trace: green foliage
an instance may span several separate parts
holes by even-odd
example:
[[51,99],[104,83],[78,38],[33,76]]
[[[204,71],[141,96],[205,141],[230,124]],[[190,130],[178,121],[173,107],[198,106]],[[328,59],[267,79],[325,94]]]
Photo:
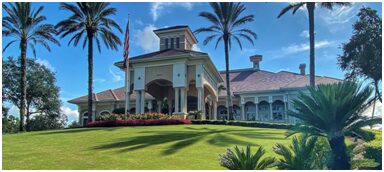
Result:
[[357,77],[361,77],[371,79],[376,88],[376,93],[381,101],[381,94],[378,86],[382,76],[382,20],[375,10],[368,7],[363,7],[358,14],[359,19],[353,26],[353,33],[352,37],[349,42],[342,45],[343,50],[343,54],[338,57],[338,63],[341,69],[347,71],[346,78],[349,79],[356,79]]
[[200,111],[190,111],[187,116],[187,119],[196,120],[201,119],[202,115],[202,112]]
[[125,120],[144,119],[170,119],[179,118],[179,116],[175,115],[171,115],[159,113],[153,112],[153,113],[135,114],[126,114],[128,115],[122,114],[111,114],[99,115],[96,117],[96,121],[108,121],[121,120]]
[[68,126],[68,128],[78,128],[82,127],[80,123],[76,121],[71,122]]
[[353,160],[351,164],[351,168],[354,169],[362,170],[363,169],[374,169],[379,165],[381,165],[377,162],[376,162],[372,159],[363,159],[361,160]]
[[67,122],[67,118],[66,115],[47,114],[37,114],[32,117],[30,121],[30,130],[33,131],[51,130],[54,129],[61,129],[65,127]]
[[272,157],[266,157],[262,159],[260,159],[264,156],[265,152],[265,150],[261,145],[257,150],[255,154],[251,154],[251,147],[247,144],[246,150],[242,149],[241,150],[236,146],[235,145],[234,152],[230,149],[228,147],[226,153],[224,154],[219,155],[219,159],[220,165],[231,170],[264,170],[273,166],[275,159]]
[[380,130],[369,130],[372,131],[374,134],[375,132],[375,139],[371,141],[364,144],[365,149],[364,158],[368,159],[372,159],[377,163],[379,163],[381,169],[382,163],[382,131]]
[[316,144],[318,139],[316,136],[309,136],[306,134],[298,137],[294,136],[291,145],[287,146],[283,144],[277,143],[273,149],[275,153],[282,156],[277,162],[277,166],[279,169],[290,170],[300,170],[323,169],[325,166],[325,164],[316,164],[322,162],[318,156],[315,151]]
[[18,128],[20,124],[18,123],[20,123],[19,119],[14,117],[14,116],[10,115],[12,116],[3,116],[2,119],[2,133],[15,133],[19,132],[19,128]]
[[232,121],[214,120],[193,120],[192,123],[195,124],[206,124],[221,125],[225,125],[242,126],[251,127],[266,128],[285,129],[289,129],[293,126],[291,124],[275,123],[268,123],[252,121]]

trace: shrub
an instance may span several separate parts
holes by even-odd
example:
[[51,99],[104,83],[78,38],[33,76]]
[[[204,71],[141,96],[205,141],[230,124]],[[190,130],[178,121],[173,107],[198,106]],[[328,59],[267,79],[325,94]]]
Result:
[[251,127],[266,128],[285,129],[289,129],[294,125],[289,124],[277,123],[267,123],[252,121],[232,121],[214,120],[192,120],[192,124],[204,124],[223,125],[227,125],[242,126]]
[[74,121],[70,124],[69,124],[67,128],[81,128],[82,127],[80,123],[76,121]]
[[166,125],[185,124],[192,124],[190,120],[180,119],[132,119],[128,120],[117,120],[97,121],[91,122],[86,125],[86,127],[108,127],[127,126],[140,126],[159,125]]
[[202,112],[200,111],[190,111],[187,116],[187,119],[191,119],[196,120],[201,119],[202,115]]
[[19,119],[14,117],[15,116],[9,115],[11,116],[3,116],[2,121],[2,133],[15,133],[19,132],[19,127],[20,123]]
[[145,113],[143,114],[116,114],[100,115],[96,117],[96,121],[106,121],[121,120],[125,120],[142,119],[173,119],[180,118],[179,116],[175,115],[171,115],[159,113]]
[[272,167],[275,161],[276,160],[272,157],[268,157],[261,159],[264,155],[265,154],[265,150],[261,145],[257,150],[255,154],[251,154],[251,149],[249,145],[247,145],[246,150],[242,149],[240,150],[236,145],[235,148],[235,152],[228,148],[225,154],[219,155],[219,159],[220,165],[227,168],[231,170],[263,170],[267,168]]

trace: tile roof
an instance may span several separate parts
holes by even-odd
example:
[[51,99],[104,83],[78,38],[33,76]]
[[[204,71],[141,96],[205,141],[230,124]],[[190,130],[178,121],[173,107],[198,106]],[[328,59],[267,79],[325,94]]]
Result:
[[[247,92],[257,92],[277,90],[284,89],[297,88],[301,88],[306,87],[309,83],[309,75],[302,75],[297,73],[282,71],[275,73],[267,71],[261,70],[255,70],[251,68],[243,69],[230,71],[229,75],[231,86],[231,91],[236,94],[236,93]],[[316,85],[317,84],[335,83],[343,80],[334,78],[317,76],[315,78]],[[224,80],[225,84],[225,71],[220,71],[220,74]],[[222,90],[220,96],[225,96],[226,92]]]
[[[96,102],[115,101],[123,101],[125,96],[124,89],[124,87],[119,87],[121,88],[105,90],[101,92],[93,94],[93,100]],[[86,95],[68,101],[68,102],[73,103],[83,103],[87,102],[88,98],[88,96]],[[145,95],[145,99],[154,99],[150,94],[146,93]],[[131,100],[136,100],[136,97],[134,93],[132,93],[131,96]]]

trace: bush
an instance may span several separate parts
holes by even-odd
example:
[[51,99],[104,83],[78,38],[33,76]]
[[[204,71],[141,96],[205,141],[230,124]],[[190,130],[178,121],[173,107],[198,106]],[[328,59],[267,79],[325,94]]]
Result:
[[187,119],[196,120],[201,119],[202,115],[202,112],[200,111],[190,111],[187,116]]
[[19,119],[14,117],[15,116],[9,115],[11,116],[3,116],[2,121],[2,133],[15,133],[19,132],[19,127],[20,123]]
[[61,129],[65,127],[67,123],[67,116],[63,114],[50,114],[52,115],[44,114],[39,114],[34,116],[33,116],[30,121],[30,130],[33,131],[51,130],[54,129]]
[[76,121],[74,121],[70,124],[69,124],[67,128],[81,128],[82,127],[80,123]]
[[182,119],[133,119],[129,120],[117,120],[101,121],[97,121],[91,122],[86,125],[86,127],[108,127],[127,126],[141,126],[160,125],[166,125],[185,124],[192,124],[190,120]]
[[192,120],[192,124],[204,124],[223,125],[227,125],[242,126],[251,127],[266,128],[285,129],[289,129],[294,125],[289,124],[275,123],[267,123],[251,121],[231,121],[213,120]]
[[108,121],[121,120],[125,120],[144,119],[175,119],[180,118],[179,116],[175,115],[171,115],[159,113],[146,113],[142,114],[116,114],[104,115],[100,115],[96,117],[96,121]]

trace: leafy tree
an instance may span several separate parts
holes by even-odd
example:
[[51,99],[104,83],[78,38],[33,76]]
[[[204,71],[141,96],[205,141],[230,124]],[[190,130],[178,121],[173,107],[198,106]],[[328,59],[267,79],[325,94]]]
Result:
[[318,159],[321,159],[315,151],[316,145],[318,138],[315,136],[310,137],[309,135],[305,134],[298,137],[294,136],[291,145],[287,146],[283,144],[278,143],[273,147],[273,151],[277,154],[282,156],[281,157],[276,164],[279,169],[288,170],[301,170],[322,169],[323,165],[317,164],[319,163]]
[[367,86],[362,88],[361,84],[345,81],[340,83],[332,84],[319,85],[316,87],[308,87],[309,93],[300,93],[297,99],[293,100],[294,111],[290,111],[288,114],[301,120],[301,123],[292,128],[288,135],[291,135],[298,132],[309,133],[314,135],[326,137],[331,148],[332,154],[332,158],[331,169],[342,169],[346,170],[351,168],[350,160],[344,140],[346,135],[353,135],[361,137],[364,139],[368,136],[367,131],[361,129],[362,127],[370,125],[379,124],[382,122],[382,118],[367,118],[361,114],[370,106],[371,99],[372,88]]
[[257,38],[257,35],[251,30],[247,28],[241,28],[244,24],[254,21],[254,16],[252,15],[240,16],[246,9],[244,5],[240,3],[226,2],[213,2],[209,3],[211,7],[214,11],[214,13],[208,12],[203,12],[199,13],[199,16],[203,17],[209,21],[212,25],[208,27],[203,27],[198,29],[193,33],[199,34],[197,33],[206,32],[212,34],[204,40],[203,44],[206,45],[210,42],[215,39],[216,42],[215,49],[221,41],[224,45],[225,56],[226,70],[226,81],[227,101],[228,109],[227,113],[230,120],[233,120],[233,107],[229,76],[229,52],[231,48],[232,42],[235,41],[240,47],[242,50],[242,46],[240,38],[243,38],[250,42],[253,46],[254,42],[252,41]]
[[18,128],[20,121],[19,119],[14,117],[15,116],[9,115],[11,116],[4,116],[3,114],[2,121],[2,133],[15,133],[19,132],[19,128]]
[[314,25],[315,21],[314,14],[315,7],[318,6],[332,10],[335,5],[343,6],[348,5],[350,5],[350,3],[344,2],[297,2],[299,3],[294,3],[290,4],[286,7],[279,13],[278,18],[279,18],[286,13],[291,10],[293,14],[295,14],[297,10],[301,8],[306,7],[308,13],[309,19],[309,30],[310,50],[310,84],[311,86],[315,86],[315,40]]
[[[115,28],[121,33],[122,31],[119,25],[110,17],[116,14],[116,9],[111,7],[110,8],[110,3],[100,2],[79,2],[75,5],[66,3],[61,3],[60,9],[65,10],[71,12],[71,16],[67,19],[60,21],[56,26],[56,27],[62,38],[71,35],[73,35],[68,43],[69,46],[72,42],[74,46],[77,46],[80,41],[85,36],[83,43],[83,49],[88,43],[88,110],[89,114],[91,114],[93,101],[92,97],[93,93],[92,89],[93,81],[93,41],[95,41],[99,52],[101,53],[101,48],[100,39],[104,42],[105,46],[109,49],[117,50],[118,46],[122,44],[118,36],[115,35],[112,31],[113,28]],[[88,121],[92,121],[92,115],[88,116]]]
[[14,3],[8,3],[8,7],[4,2],[2,6],[7,15],[2,19],[3,27],[2,34],[6,37],[12,37],[13,39],[4,47],[3,52],[12,44],[19,41],[19,46],[21,51],[20,60],[20,81],[22,81],[17,83],[20,84],[20,90],[17,91],[21,93],[20,95],[21,99],[19,110],[20,108],[20,131],[24,131],[24,119],[26,107],[27,91],[26,84],[26,74],[26,57],[28,46],[30,47],[35,57],[36,57],[36,53],[35,48],[36,45],[41,45],[49,51],[51,51],[48,42],[50,42],[60,46],[59,42],[52,36],[57,33],[53,25],[49,24],[42,24],[42,22],[46,20],[46,17],[41,15],[42,9],[43,11],[43,6],[41,6],[36,10],[31,10],[31,2],[18,2]]
[[349,71],[346,75],[346,79],[355,79],[358,77],[362,77],[366,79],[372,80],[375,87],[375,93],[380,102],[382,101],[381,94],[379,88],[379,84],[382,79],[382,20],[375,10],[368,7],[364,7],[366,8],[361,8],[358,14],[359,19],[353,26],[354,31],[352,37],[348,43],[343,44],[342,48],[344,53],[338,57],[338,64],[342,70]]
[[[27,130],[30,131],[30,119],[31,115],[44,113],[47,114],[60,114],[60,110],[61,102],[59,98],[59,87],[55,85],[56,79],[54,73],[52,72],[44,66],[38,63],[31,59],[26,59],[27,66],[26,70],[27,76],[26,74],[27,91],[26,104]],[[4,98],[8,101],[15,105],[16,107],[21,108],[22,97],[20,91],[20,79],[21,73],[19,70],[20,66],[20,62],[11,57],[4,61],[2,65],[3,71],[3,88]]]
[[265,150],[261,145],[257,150],[255,154],[251,154],[251,149],[249,145],[247,145],[246,150],[242,149],[240,150],[236,145],[235,148],[235,152],[228,148],[225,154],[219,155],[219,157],[220,165],[227,168],[231,170],[265,170],[265,169],[273,166],[275,161],[275,158],[271,157],[266,157],[262,159],[261,159],[265,154]]
[[33,131],[37,131],[55,129],[61,129],[65,127],[67,123],[67,116],[63,114],[51,114],[42,113],[35,115],[30,121],[30,130]]

